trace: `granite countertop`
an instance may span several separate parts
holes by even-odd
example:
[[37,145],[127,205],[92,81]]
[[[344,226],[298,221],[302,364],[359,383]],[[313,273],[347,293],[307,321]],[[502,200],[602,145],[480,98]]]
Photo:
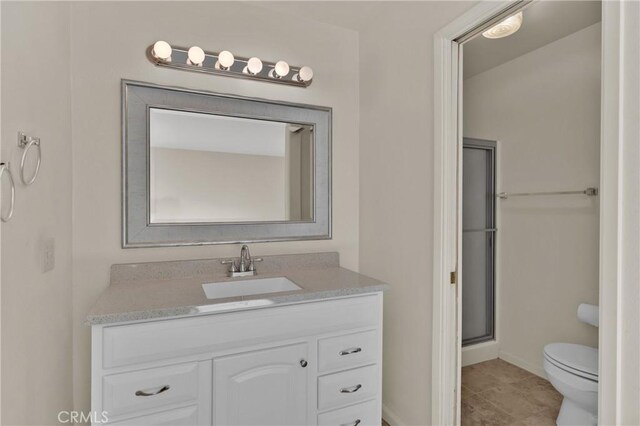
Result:
[[[258,275],[252,277],[230,278],[226,276],[226,268],[216,259],[119,265],[113,265],[111,269],[111,283],[87,315],[86,322],[91,325],[105,324],[182,316],[200,315],[311,301],[383,291],[389,287],[385,283],[341,267],[337,253],[316,253],[298,255],[264,256],[264,262],[258,265]],[[286,277],[298,285],[302,290],[218,299],[207,299],[202,287],[203,283],[256,279],[269,277]]]

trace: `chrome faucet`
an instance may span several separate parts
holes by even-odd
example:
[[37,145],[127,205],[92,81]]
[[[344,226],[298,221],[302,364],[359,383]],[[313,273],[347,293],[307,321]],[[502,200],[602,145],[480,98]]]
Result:
[[250,252],[248,245],[243,245],[241,249],[239,260],[230,259],[222,260],[221,263],[229,265],[228,276],[231,277],[254,276],[258,273],[255,267],[255,263],[263,261],[263,258],[252,258]]
[[251,265],[251,257],[249,249],[247,245],[243,245],[241,248],[240,257],[240,270],[246,269],[247,265]]

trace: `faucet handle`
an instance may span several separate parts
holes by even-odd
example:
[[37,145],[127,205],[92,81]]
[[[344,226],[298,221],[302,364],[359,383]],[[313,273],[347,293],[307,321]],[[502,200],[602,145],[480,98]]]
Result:
[[238,268],[236,264],[235,260],[231,259],[224,259],[226,260],[221,260],[221,264],[228,264],[230,265],[229,270],[231,272],[238,272]]

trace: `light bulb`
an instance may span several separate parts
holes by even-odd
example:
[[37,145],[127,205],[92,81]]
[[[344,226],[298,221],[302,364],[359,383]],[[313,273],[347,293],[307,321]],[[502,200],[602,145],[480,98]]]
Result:
[[157,59],[165,61],[170,61],[171,59],[172,49],[168,42],[162,41],[157,41],[153,46],[152,51],[152,55]]
[[256,57],[252,57],[247,61],[247,65],[244,70],[244,72],[253,75],[260,73],[263,67],[263,63],[260,59]]
[[223,51],[218,54],[218,60],[216,65],[220,65],[218,66],[223,69],[228,69],[234,64],[235,60],[234,56],[231,52],[227,51]]
[[307,82],[312,80],[314,75],[313,72],[312,68],[311,68],[307,66],[304,66],[299,69],[298,74],[296,74],[295,79],[300,82]]
[[205,53],[204,52],[201,48],[197,46],[194,46],[188,49],[188,61],[189,63],[197,66],[201,66],[204,61],[205,57]]
[[523,15],[522,10],[516,14],[509,17],[482,33],[485,38],[496,39],[506,37],[513,34],[519,30],[522,24],[523,20]]
[[285,77],[289,72],[290,69],[288,63],[284,61],[278,61],[275,65],[273,72],[272,77],[279,78]]

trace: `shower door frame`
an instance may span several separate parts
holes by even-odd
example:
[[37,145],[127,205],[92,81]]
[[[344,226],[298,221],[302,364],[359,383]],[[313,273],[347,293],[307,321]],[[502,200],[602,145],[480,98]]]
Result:
[[[629,334],[638,330],[633,328],[622,334],[625,316],[633,318],[638,279],[637,255],[639,251],[638,210],[623,209],[623,203],[638,203],[638,171],[640,164],[637,142],[637,117],[640,112],[636,98],[625,94],[637,93],[640,68],[636,48],[640,23],[639,2],[602,1],[601,149],[600,178],[600,273],[599,382],[598,403],[600,424],[619,424],[636,415],[628,402],[636,396],[635,384],[622,373],[623,369],[638,369],[633,355],[638,338],[630,339]],[[485,0],[472,8],[434,35],[434,241],[432,346],[431,403],[432,424],[451,425],[460,423],[461,358],[460,295],[459,287],[461,266],[459,253],[462,231],[461,206],[462,110],[462,46],[460,38],[483,27],[488,28],[528,4],[532,0]],[[627,347],[631,357],[626,360],[622,355]],[[622,297],[624,291],[634,297]]]
[[[486,185],[490,188],[489,195],[493,201],[488,205],[486,214],[490,217],[492,227],[481,229],[462,229],[462,235],[465,232],[482,232],[491,236],[488,242],[488,279],[491,284],[489,292],[489,296],[486,301],[486,309],[489,314],[489,321],[491,333],[469,339],[465,342],[462,338],[461,333],[461,343],[462,347],[468,347],[473,345],[492,341],[496,339],[496,243],[497,239],[496,194],[497,172],[497,141],[467,137],[463,137],[463,149],[476,149],[489,152],[489,162],[488,169],[490,170]],[[461,286],[460,291],[460,303],[462,303],[462,295],[463,289]],[[462,272],[458,281],[461,283]],[[459,318],[462,322],[462,311]],[[460,249],[462,252],[463,246],[461,243]]]

